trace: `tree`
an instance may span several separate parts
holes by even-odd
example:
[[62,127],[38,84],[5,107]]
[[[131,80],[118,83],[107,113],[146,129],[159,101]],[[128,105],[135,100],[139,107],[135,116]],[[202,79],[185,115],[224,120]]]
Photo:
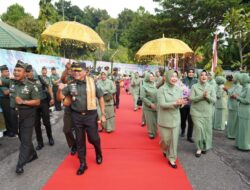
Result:
[[25,12],[24,8],[20,5],[16,3],[17,4],[14,4],[8,7],[7,12],[2,14],[1,17],[1,19],[2,21],[7,23],[15,27],[17,26],[18,21],[25,17],[31,17],[31,15]]
[[64,20],[80,22],[81,23],[83,23],[83,11],[77,6],[72,6],[70,1],[60,0],[54,4],[58,13]]
[[130,29],[130,26],[133,20],[136,15],[136,12],[132,11],[133,10],[127,9],[125,8],[118,16],[118,27],[117,31],[118,39],[119,43],[123,45],[123,46],[128,44],[126,43],[128,42],[121,40],[125,34],[125,32],[129,27]]
[[31,16],[27,16],[23,18],[17,21],[19,22],[16,23],[16,27],[20,30],[24,32],[37,39],[40,37],[39,23],[38,23],[37,19],[35,19]]
[[120,39],[125,46],[129,49],[129,56],[131,60],[134,60],[134,56],[136,52],[142,45],[148,41],[156,38],[161,36],[163,34],[158,31],[157,26],[157,19],[143,8],[144,7],[140,7],[136,12],[134,17],[130,24],[129,25],[130,27],[124,30]]
[[108,46],[108,50],[110,48],[115,48],[116,45],[117,47],[117,39],[116,39],[118,24],[118,20],[113,18],[108,18],[110,19],[104,20],[99,22],[98,27],[97,25],[96,30],[101,37]]
[[109,19],[110,17],[107,12],[106,10],[96,9],[92,7],[88,6],[83,9],[83,24],[84,24],[92,28],[93,29],[95,29],[100,21]]
[[211,39],[211,35],[223,21],[223,14],[232,7],[240,4],[240,0],[222,0],[218,1],[214,0],[201,0],[197,1],[191,0],[154,0],[155,2],[159,2],[162,8],[157,10],[160,22],[159,26],[164,33],[169,34],[169,33],[188,43],[194,51],[206,41]]
[[228,33],[229,35],[229,39],[231,38],[237,45],[240,59],[240,63],[241,69],[243,65],[245,60],[244,59],[244,53],[248,53],[244,51],[249,43],[250,43],[250,12],[246,12],[243,8],[238,9],[232,8],[231,10],[227,11],[225,15],[224,16],[225,18],[224,23],[225,29]]
[[[49,24],[52,24],[59,20],[60,17],[59,16],[56,11],[55,7],[52,5],[51,0],[40,0],[39,4],[40,8],[38,20],[39,26],[39,33],[41,34],[46,28]],[[59,43],[54,40],[45,41],[40,38],[42,37],[39,37],[38,42],[38,47],[37,49],[39,53],[47,54],[52,55],[58,55],[60,54],[59,47]]]

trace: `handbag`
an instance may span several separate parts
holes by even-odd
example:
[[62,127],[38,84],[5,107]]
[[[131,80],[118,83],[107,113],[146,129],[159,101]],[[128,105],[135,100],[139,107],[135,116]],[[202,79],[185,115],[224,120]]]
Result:
[[[141,98],[140,95],[140,87],[139,89],[139,95],[137,101],[137,106],[142,106],[142,102],[143,103]],[[143,85],[143,80],[142,83]]]
[[137,102],[137,106],[142,106],[142,99],[139,97],[138,96]]

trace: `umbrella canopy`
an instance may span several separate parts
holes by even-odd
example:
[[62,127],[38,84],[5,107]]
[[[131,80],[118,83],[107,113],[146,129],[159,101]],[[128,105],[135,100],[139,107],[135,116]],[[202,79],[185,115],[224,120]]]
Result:
[[0,22],[0,48],[11,49],[30,48],[36,48],[37,46],[37,41],[36,39],[17,29],[1,21]]
[[94,47],[102,48],[104,47],[104,43],[100,36],[92,29],[91,28],[87,26],[74,21],[63,21],[55,23],[47,28],[42,34],[42,38],[45,39],[50,38],[57,39],[61,41],[65,41],[70,40],[68,41],[73,41],[84,44]]
[[149,58],[155,58],[159,57],[160,58],[166,55],[171,54],[180,54],[193,53],[192,49],[186,44],[182,41],[177,39],[169,38],[165,38],[163,35],[163,38],[158,39],[150,41],[144,44],[135,55],[136,59],[144,59],[148,57]]

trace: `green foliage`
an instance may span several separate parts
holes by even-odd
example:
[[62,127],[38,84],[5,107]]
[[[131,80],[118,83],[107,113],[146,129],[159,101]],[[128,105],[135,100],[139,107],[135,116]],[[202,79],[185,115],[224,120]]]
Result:
[[37,39],[40,37],[39,23],[37,19],[35,19],[31,16],[27,16],[23,18],[17,21],[19,22],[16,23],[16,27],[20,30],[24,32]]
[[83,23],[83,12],[79,7],[74,5],[74,6],[71,5],[71,1],[59,0],[59,1],[55,3],[55,7],[59,15],[63,18],[64,15],[64,20],[70,21],[74,21],[78,22]]
[[109,19],[101,21],[96,28],[96,30],[101,37],[108,46],[108,50],[110,48],[115,48],[117,44],[117,42],[116,40],[112,40],[116,38],[118,25],[118,21],[117,19],[109,18]]
[[109,19],[110,17],[107,11],[106,10],[96,9],[92,7],[88,6],[83,9],[83,24],[84,24],[92,28],[93,29],[95,29],[98,25],[98,24],[100,21]]
[[231,9],[225,13],[224,18],[225,18],[224,21],[225,30],[228,32],[229,36],[228,38],[234,40],[231,42],[233,42],[237,45],[239,53],[240,61],[241,65],[240,63],[241,68],[242,66],[246,60],[245,58],[244,60],[244,54],[246,54],[249,52],[243,51],[246,49],[250,42],[250,32],[249,34],[250,28],[250,12],[246,12],[245,9],[241,8],[237,9],[233,8]]
[[14,4],[8,7],[7,12],[2,14],[1,17],[1,19],[2,21],[7,23],[15,27],[17,26],[18,21],[19,21],[25,17],[31,17],[31,15],[25,12],[24,8],[20,5],[16,3],[17,4]]
[[163,9],[158,10],[159,14],[159,19],[162,20],[160,26],[163,33],[167,34],[171,34],[184,41],[194,50],[203,45],[209,38],[212,32],[216,30],[217,26],[221,25],[223,18],[223,14],[230,8],[235,5],[239,4],[240,0],[222,0],[218,1],[214,0],[201,0],[197,1],[191,0],[154,0],[155,2],[159,2]]

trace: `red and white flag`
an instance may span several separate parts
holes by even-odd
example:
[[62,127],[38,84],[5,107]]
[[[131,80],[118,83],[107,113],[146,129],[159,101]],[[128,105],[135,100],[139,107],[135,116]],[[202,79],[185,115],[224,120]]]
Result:
[[217,34],[216,32],[213,44],[213,58],[212,63],[211,72],[215,72],[217,65],[218,58],[217,53],[218,41]]

